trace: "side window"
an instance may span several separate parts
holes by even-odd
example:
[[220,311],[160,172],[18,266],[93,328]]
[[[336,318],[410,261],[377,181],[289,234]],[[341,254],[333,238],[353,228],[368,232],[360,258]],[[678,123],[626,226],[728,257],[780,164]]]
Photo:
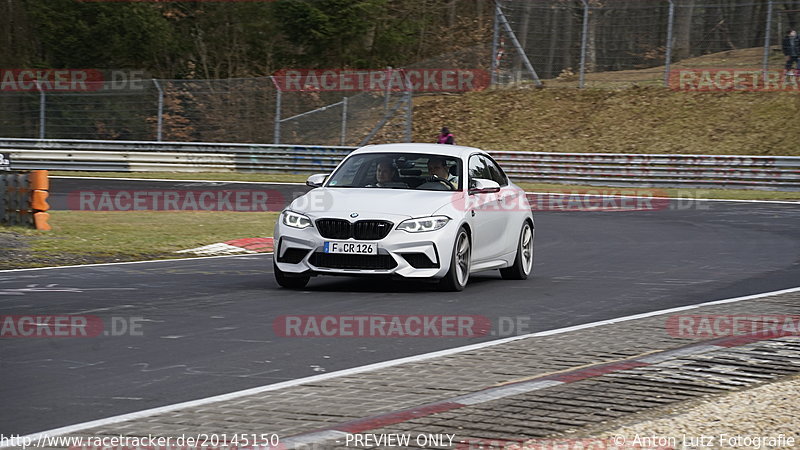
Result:
[[508,182],[507,178],[502,171],[493,160],[489,159],[491,158],[482,157],[486,162],[487,168],[491,175],[491,179],[496,182],[501,186],[507,186]]
[[470,186],[472,185],[472,181],[477,178],[486,179],[492,179],[491,174],[488,169],[486,165],[486,159],[479,155],[472,155],[469,160],[468,173]]
[[481,155],[474,155],[470,157],[469,164],[469,172],[470,184],[474,178],[481,178],[495,181],[501,186],[508,186],[508,181],[502,171],[492,160]]

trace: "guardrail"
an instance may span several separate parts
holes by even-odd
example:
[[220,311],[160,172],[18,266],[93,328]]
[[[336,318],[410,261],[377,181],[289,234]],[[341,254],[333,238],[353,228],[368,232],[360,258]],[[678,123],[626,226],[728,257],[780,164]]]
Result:
[[697,187],[784,190],[800,190],[800,157],[782,156],[765,157],[757,156],[620,154],[546,153],[511,152],[498,151],[490,152],[512,178],[535,182],[622,186]]
[[[305,174],[329,171],[355,147],[163,142],[137,141],[104,141],[0,139],[0,150],[10,156],[12,169],[33,169],[136,172],[141,171],[182,171],[187,172],[218,171],[269,172]],[[800,190],[800,157],[784,156],[744,156],[552,153],[489,150],[511,177],[519,181],[616,186],[694,187],[784,190]]]
[[68,140],[0,139],[0,147],[9,157],[13,169],[32,169],[135,172],[142,171],[177,171],[190,172],[213,171],[238,171],[304,173],[331,170],[355,147],[199,143],[137,141],[92,141]]

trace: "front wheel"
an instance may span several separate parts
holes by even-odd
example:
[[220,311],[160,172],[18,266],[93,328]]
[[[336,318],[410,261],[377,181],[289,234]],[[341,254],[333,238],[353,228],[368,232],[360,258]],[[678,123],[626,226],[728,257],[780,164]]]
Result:
[[302,289],[307,285],[311,277],[307,275],[292,276],[280,270],[275,262],[273,261],[274,274],[276,281],[281,287],[291,289]]
[[462,291],[467,284],[469,278],[471,262],[471,246],[468,233],[464,228],[461,228],[456,238],[451,259],[450,268],[446,275],[440,282],[440,289],[447,291]]
[[532,270],[534,256],[533,245],[533,229],[530,223],[526,221],[523,226],[519,238],[517,252],[515,260],[512,266],[499,270],[503,279],[512,280],[524,280],[528,278]]

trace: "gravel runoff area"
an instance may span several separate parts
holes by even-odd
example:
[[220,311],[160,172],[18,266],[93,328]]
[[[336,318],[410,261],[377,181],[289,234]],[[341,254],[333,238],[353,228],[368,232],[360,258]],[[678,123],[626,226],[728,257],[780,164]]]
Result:
[[770,448],[800,448],[800,431],[798,403],[800,396],[800,376],[795,376],[780,381],[772,382],[749,389],[683,404],[676,404],[639,417],[638,422],[593,436],[600,441],[635,448],[735,448],[739,449]]

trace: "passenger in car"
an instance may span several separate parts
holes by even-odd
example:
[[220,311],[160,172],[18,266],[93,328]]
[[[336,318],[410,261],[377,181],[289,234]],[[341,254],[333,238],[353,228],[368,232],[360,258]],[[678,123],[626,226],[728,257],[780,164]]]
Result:
[[444,158],[433,157],[428,160],[427,164],[429,173],[437,177],[451,182],[454,186],[458,186],[458,177],[449,173],[449,169],[447,164]]

